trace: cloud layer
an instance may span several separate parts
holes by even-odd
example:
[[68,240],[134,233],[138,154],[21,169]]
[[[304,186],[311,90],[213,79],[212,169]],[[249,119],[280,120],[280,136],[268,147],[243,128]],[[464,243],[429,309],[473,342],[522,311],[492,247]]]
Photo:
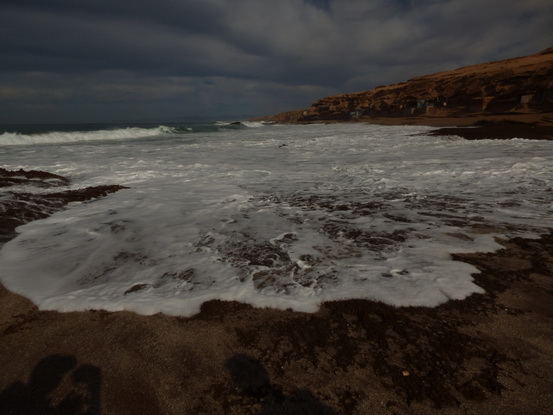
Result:
[[553,7],[550,0],[364,0],[164,0],[133,2],[126,0],[34,0],[5,0],[0,16],[2,64],[0,68],[0,122],[47,121],[102,121],[174,119],[203,115],[207,117],[257,115],[305,107],[316,99],[329,94],[369,89],[378,85],[403,81],[414,76],[481,62],[531,54],[553,45]]

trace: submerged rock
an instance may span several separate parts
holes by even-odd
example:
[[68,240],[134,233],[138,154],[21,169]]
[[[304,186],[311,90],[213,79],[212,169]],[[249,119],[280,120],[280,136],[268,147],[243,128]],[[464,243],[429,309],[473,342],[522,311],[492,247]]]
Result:
[[[82,202],[97,198],[103,197],[127,187],[117,185],[106,185],[96,186],[79,189],[67,190],[51,193],[29,191],[34,188],[44,190],[68,185],[70,180],[62,176],[46,172],[33,170],[29,171],[22,170],[12,171],[0,168],[0,187],[3,191],[0,200],[0,244],[8,241],[16,235],[15,229],[19,226],[29,222],[47,217],[62,209],[70,202]],[[28,191],[14,191],[10,189],[17,186],[18,188],[22,186],[29,187]]]

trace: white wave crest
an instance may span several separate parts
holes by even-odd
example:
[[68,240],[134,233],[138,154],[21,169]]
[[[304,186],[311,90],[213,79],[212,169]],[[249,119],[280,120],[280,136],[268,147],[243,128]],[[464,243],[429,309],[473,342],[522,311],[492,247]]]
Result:
[[224,127],[236,125],[252,128],[257,128],[272,124],[270,122],[250,121],[235,121],[231,122],[225,121],[216,121],[215,124],[217,126]]
[[264,122],[254,121],[244,121],[241,123],[247,127],[254,128],[262,127],[268,124]]
[[59,143],[65,143],[114,140],[124,140],[156,136],[173,132],[172,128],[164,126],[160,126],[153,128],[140,128],[136,127],[110,130],[80,131],[63,132],[59,131],[37,134],[30,134],[30,135],[15,133],[4,133],[0,135],[0,146],[13,145],[29,145]]

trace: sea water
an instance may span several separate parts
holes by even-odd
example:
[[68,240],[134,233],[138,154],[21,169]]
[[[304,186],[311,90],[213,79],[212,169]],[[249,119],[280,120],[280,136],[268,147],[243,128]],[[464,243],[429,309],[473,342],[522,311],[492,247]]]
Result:
[[[161,313],[188,316],[198,312],[202,303],[214,299],[241,301],[256,306],[314,312],[323,301],[355,298],[379,301],[396,306],[432,306],[484,291],[472,281],[475,267],[452,259],[451,253],[498,250],[497,237],[537,237],[553,228],[553,143],[521,139],[468,141],[457,137],[434,137],[426,134],[431,127],[351,124],[319,125],[270,125],[259,123],[198,123],[185,125],[70,128],[13,128],[0,135],[0,165],[7,169],[43,170],[71,178],[70,189],[113,183],[129,187],[101,199],[69,204],[66,210],[19,227],[17,237],[4,245],[0,253],[0,280],[8,289],[28,297],[41,308],[64,311],[93,309],[130,310],[143,314]],[[53,191],[28,186],[9,190],[42,193]]]

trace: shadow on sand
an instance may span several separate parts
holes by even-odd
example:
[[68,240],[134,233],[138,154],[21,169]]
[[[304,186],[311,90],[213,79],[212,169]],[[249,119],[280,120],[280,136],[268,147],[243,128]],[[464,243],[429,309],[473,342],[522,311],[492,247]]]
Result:
[[271,384],[269,374],[263,365],[257,360],[250,356],[243,354],[236,354],[227,360],[225,365],[235,385],[245,394],[251,397],[258,399],[262,406],[259,415],[336,415],[335,411],[321,403],[309,390],[305,389],[298,390],[289,395],[285,395],[281,390]]
[[101,411],[100,405],[101,372],[98,367],[90,365],[78,365],[76,357],[65,355],[51,355],[41,360],[35,367],[27,384],[21,381],[14,382],[5,388],[0,394],[0,413],[5,415],[99,415]]

